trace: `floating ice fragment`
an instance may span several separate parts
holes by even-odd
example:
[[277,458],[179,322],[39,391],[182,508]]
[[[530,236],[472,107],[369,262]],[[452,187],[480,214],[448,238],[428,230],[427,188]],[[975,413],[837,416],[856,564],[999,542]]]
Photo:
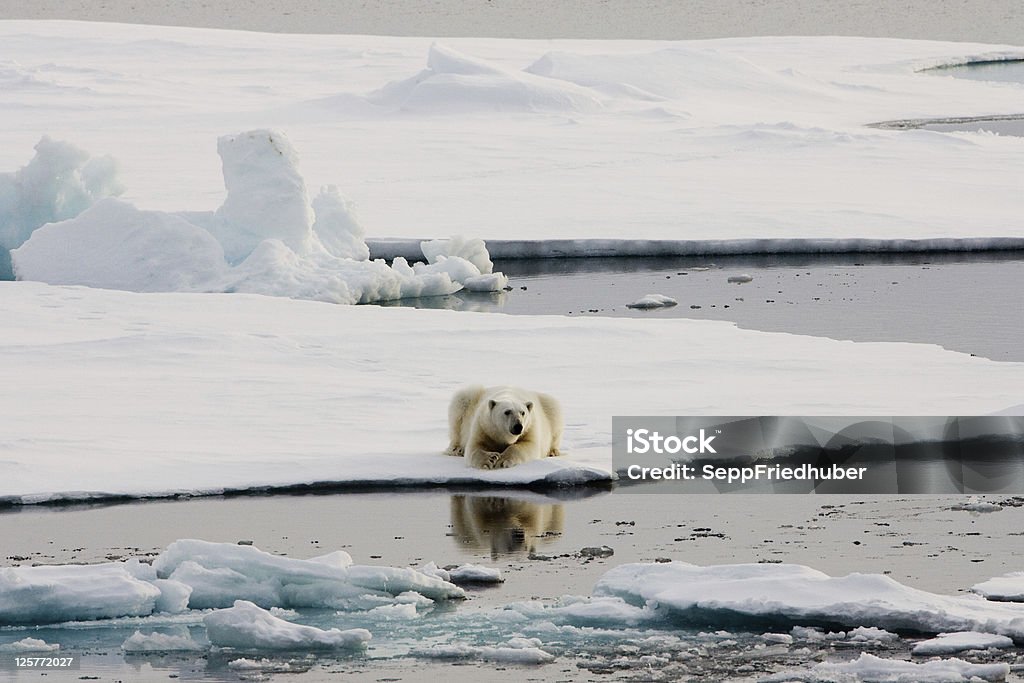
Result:
[[678,301],[668,296],[657,294],[648,294],[627,305],[628,308],[643,309],[648,309],[664,307],[669,307],[677,305]]
[[888,660],[863,652],[857,660],[836,663],[828,662],[818,664],[806,671],[789,671],[759,679],[764,683],[803,681],[809,683],[844,681],[854,681],[866,683],[963,683],[978,681],[1004,681],[1011,671],[1009,665],[1003,663],[989,664],[974,664],[958,659],[941,659],[920,664],[899,660]]
[[702,567],[680,562],[661,564],[626,564],[607,571],[594,588],[594,599],[616,597],[634,604],[656,604],[677,620],[689,618],[734,620],[738,617],[761,617],[800,623],[829,623],[928,633],[974,630],[1024,639],[1024,605],[997,603],[970,596],[945,596],[907,587],[884,575],[856,573],[834,578],[808,567],[786,564],[739,564]]
[[1013,640],[1005,636],[970,631],[968,632],[957,632],[940,634],[938,637],[917,643],[912,650],[912,654],[921,656],[944,655],[970,650],[994,648],[1008,648],[1013,646]]
[[362,648],[372,635],[365,629],[351,629],[343,631],[335,628],[324,630],[309,626],[295,624],[278,618],[251,602],[238,599],[231,608],[215,611],[205,616],[203,621],[210,641],[214,646],[248,650],[309,650]]
[[876,627],[856,627],[848,632],[847,636],[847,640],[851,642],[877,643],[886,642],[890,642],[899,640],[899,635]]
[[164,652],[187,651],[206,651],[207,647],[197,642],[187,635],[178,635],[159,633],[144,634],[136,630],[133,635],[127,638],[122,645],[122,649],[126,652]]
[[0,653],[46,652],[52,652],[60,650],[60,644],[50,644],[41,639],[26,637],[24,639],[10,643],[6,643],[0,644]]
[[754,278],[748,274],[742,274],[728,277],[727,281],[730,283],[735,283],[739,284],[751,282]]
[[1007,574],[989,579],[973,586],[970,590],[992,601],[1024,602],[1024,572],[1012,572]]
[[504,580],[499,569],[486,567],[479,565],[469,564],[465,564],[453,569],[449,570],[450,581],[455,584],[476,583],[502,583]]

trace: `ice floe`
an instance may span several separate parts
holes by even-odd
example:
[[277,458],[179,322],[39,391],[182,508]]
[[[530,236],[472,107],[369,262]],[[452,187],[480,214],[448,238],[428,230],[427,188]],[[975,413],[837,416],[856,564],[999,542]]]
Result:
[[676,306],[678,304],[677,300],[669,296],[658,294],[648,294],[628,304],[626,307],[640,309],[649,309]]
[[992,601],[1024,602],[1024,572],[1012,572],[1001,576],[992,578],[974,585],[970,590]]
[[352,629],[342,630],[334,628],[326,630],[292,623],[278,618],[251,602],[239,599],[228,609],[217,610],[205,616],[203,620],[209,640],[214,646],[242,650],[325,650],[362,648],[373,636],[365,629]]
[[912,654],[921,656],[944,655],[952,654],[969,650],[982,650],[990,648],[1008,648],[1013,646],[1013,640],[1006,636],[969,631],[965,632],[944,633],[934,638],[922,641],[915,644],[912,649]]
[[147,652],[178,652],[201,651],[208,650],[208,646],[193,640],[188,634],[182,635],[153,632],[144,634],[140,631],[136,631],[122,643],[122,651],[134,653]]
[[680,562],[653,564],[626,564],[612,569],[599,580],[594,590],[595,599],[602,596],[621,598],[631,603],[668,611],[677,619],[713,622],[734,617],[767,619],[803,625],[823,622],[848,626],[876,628],[850,632],[874,640],[892,637],[879,629],[933,633],[976,630],[1024,641],[1024,606],[995,603],[971,596],[944,596],[905,586],[884,575],[855,573],[842,577],[832,577],[806,566],[782,564],[740,564],[703,567]]
[[836,681],[856,681],[860,683],[970,683],[978,681],[1004,681],[1010,672],[1010,665],[1003,663],[971,663],[956,658],[935,660],[919,664],[902,660],[886,659],[867,653],[862,653],[857,659],[846,662],[827,662],[816,664],[806,671],[794,670],[761,678],[762,683],[776,683],[801,681],[808,683],[832,683]]
[[454,584],[409,568],[355,565],[343,550],[307,560],[272,555],[250,546],[185,539],[174,542],[155,559],[152,566],[131,561],[93,565],[72,565],[0,568],[0,624],[37,624],[147,616],[161,613],[168,605],[173,613],[214,608],[230,608],[240,600],[265,608],[300,608],[367,609],[378,606],[399,606],[393,613],[407,616],[432,602],[465,598],[465,592]]
[[60,650],[60,645],[56,643],[48,643],[44,640],[37,638],[27,637],[20,640],[8,643],[0,643],[0,653],[12,653],[43,652],[54,652]]
[[[336,306],[270,297],[203,294],[142,294],[21,282],[1,284],[0,375],[19,390],[0,394],[0,443],[0,501],[10,504],[70,499],[212,493],[270,487],[385,483],[390,486],[478,482],[499,485],[559,486],[613,479],[611,415],[626,412],[640,414],[733,412],[738,405],[751,414],[986,414],[1020,402],[1024,364],[994,362],[919,344],[861,343],[739,329],[727,322],[492,315],[363,306]],[[441,455],[447,443],[446,409],[454,391],[471,378],[530,387],[556,395],[568,415],[562,455],[492,472],[469,468],[464,459]],[[608,392],[594,392],[594,358],[615,375]],[[701,396],[683,395],[665,377],[685,378],[701,387]],[[942,419],[923,433],[941,432]],[[52,428],[60,415],[60,435]]]

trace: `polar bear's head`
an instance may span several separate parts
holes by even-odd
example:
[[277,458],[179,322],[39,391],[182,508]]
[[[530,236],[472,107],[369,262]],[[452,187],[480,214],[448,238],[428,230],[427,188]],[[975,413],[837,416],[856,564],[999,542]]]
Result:
[[516,442],[521,436],[529,431],[533,415],[533,409],[534,405],[532,401],[521,401],[510,398],[501,400],[489,399],[488,406],[491,422],[496,431],[511,443]]

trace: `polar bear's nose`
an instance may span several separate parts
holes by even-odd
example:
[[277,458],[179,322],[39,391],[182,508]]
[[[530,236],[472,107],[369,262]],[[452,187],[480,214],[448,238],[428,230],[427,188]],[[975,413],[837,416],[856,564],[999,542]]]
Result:
[[520,435],[523,431],[523,427],[521,423],[517,421],[512,426],[510,430],[513,435]]

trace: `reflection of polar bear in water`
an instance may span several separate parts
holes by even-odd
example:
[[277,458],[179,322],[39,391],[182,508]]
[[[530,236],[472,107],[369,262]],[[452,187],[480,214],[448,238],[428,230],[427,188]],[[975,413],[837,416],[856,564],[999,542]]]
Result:
[[449,409],[450,443],[447,453],[454,456],[465,456],[473,467],[485,469],[506,468],[531,460],[560,455],[559,447],[563,426],[561,411],[558,401],[548,395],[507,386],[493,387],[471,386],[458,391],[452,399]]
[[461,545],[481,549],[489,549],[493,559],[502,554],[520,552],[531,553],[535,551],[538,541],[548,541],[561,534],[563,526],[563,507],[559,504],[542,504],[511,498],[454,495],[451,500],[451,519],[455,537]]

